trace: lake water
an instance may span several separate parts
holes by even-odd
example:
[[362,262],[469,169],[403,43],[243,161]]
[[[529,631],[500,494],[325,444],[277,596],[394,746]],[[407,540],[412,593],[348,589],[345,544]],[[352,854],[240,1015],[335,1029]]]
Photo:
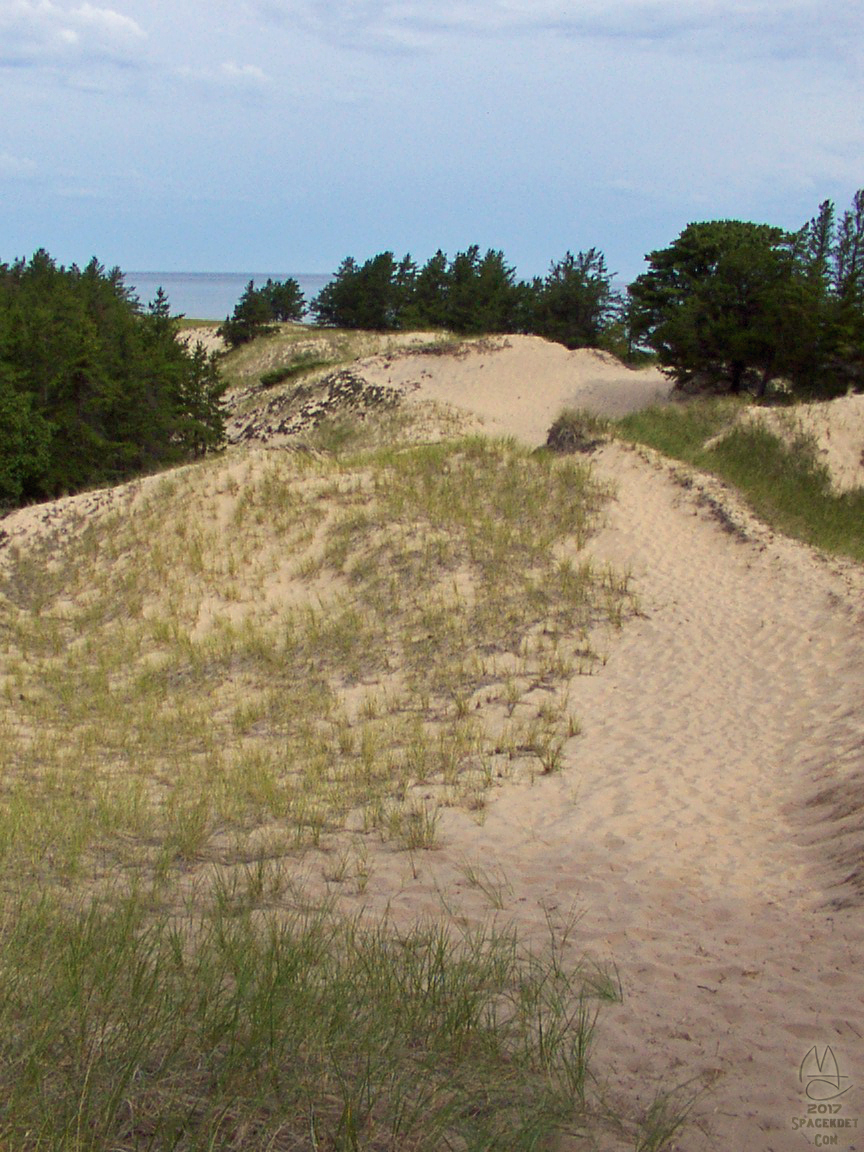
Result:
[[162,287],[169,300],[172,315],[181,314],[191,319],[223,320],[230,315],[251,279],[257,288],[263,287],[267,280],[282,281],[290,278],[297,281],[308,304],[332,278],[330,274],[264,273],[237,273],[125,272],[123,281],[145,307],[154,299],[158,288]]

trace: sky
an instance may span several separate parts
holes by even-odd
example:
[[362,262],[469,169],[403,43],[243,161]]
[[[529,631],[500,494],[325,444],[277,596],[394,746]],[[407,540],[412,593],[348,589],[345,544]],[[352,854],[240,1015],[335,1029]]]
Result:
[[331,272],[347,254],[362,260],[388,249],[424,263],[439,247],[451,256],[473,244],[502,251],[521,277],[542,276],[565,253],[597,248],[623,282],[645,270],[645,254],[668,244],[692,221],[735,218],[800,228],[827,198],[843,211],[864,181],[864,4],[859,0],[95,0],[0,0],[0,262],[46,248],[61,264],[99,262],[125,270]]

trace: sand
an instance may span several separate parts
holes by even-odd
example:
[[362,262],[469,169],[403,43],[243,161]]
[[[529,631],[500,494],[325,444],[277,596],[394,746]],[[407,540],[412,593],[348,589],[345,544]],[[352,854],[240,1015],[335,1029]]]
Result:
[[747,409],[746,418],[763,424],[789,441],[801,436],[811,439],[815,443],[817,457],[828,470],[834,487],[839,491],[846,491],[864,486],[864,393],[852,394],[829,401],[796,406],[793,410],[758,408]]
[[[626,625],[597,675],[574,680],[571,696],[584,732],[567,745],[563,774],[496,792],[481,827],[467,813],[445,813],[439,851],[423,856],[417,877],[396,862],[372,881],[368,895],[409,916],[434,911],[443,890],[456,906],[477,899],[459,866],[472,860],[506,883],[500,912],[531,937],[542,937],[548,923],[578,916],[572,944],[617,965],[625,1000],[600,1016],[596,1057],[611,1097],[648,1106],[653,1089],[685,1084],[697,1097],[680,1149],[794,1150],[837,1135],[837,1148],[864,1148],[857,1128],[801,1128],[799,1120],[825,1119],[832,1090],[800,1073],[808,1051],[833,1048],[846,1094],[831,1101],[837,1117],[864,1125],[864,928],[861,881],[843,882],[864,857],[864,572],[858,565],[830,561],[761,527],[720,484],[613,443],[594,457],[596,472],[617,489],[604,530],[589,546],[599,560],[631,571],[644,615]],[[664,397],[669,387],[656,372],[631,372],[596,352],[571,353],[534,338],[510,338],[505,344],[460,358],[413,356],[363,364],[363,376],[474,413],[483,429],[534,445],[542,443],[552,419],[566,405],[614,415]],[[844,439],[863,396],[819,412],[821,447]],[[844,461],[864,448],[853,432]]]
[[448,404],[475,414],[488,434],[512,436],[533,446],[544,443],[550,426],[564,408],[577,407],[601,415],[617,416],[668,399],[669,383],[658,370],[628,371],[612,355],[590,350],[570,351],[533,335],[493,338],[454,356],[410,353],[362,360],[354,368],[368,382],[400,389],[416,399]]
[[[566,952],[615,964],[624,1002],[602,1008],[594,1059],[607,1097],[628,1112],[650,1106],[654,1092],[683,1086],[682,1096],[696,1096],[688,1123],[672,1146],[692,1152],[746,1149],[780,1152],[813,1146],[864,1149],[864,810],[864,568],[822,557],[759,526],[721,485],[643,452],[608,443],[592,457],[594,469],[616,489],[603,529],[588,545],[598,561],[631,571],[642,614],[608,639],[607,660],[592,676],[573,677],[570,699],[584,730],[566,744],[562,773],[493,790],[483,814],[443,809],[437,850],[413,855],[378,849],[365,892],[339,892],[344,903],[406,920],[448,913],[471,922],[490,915],[515,926],[527,941],[545,939],[549,926],[572,925]],[[615,414],[667,397],[668,385],[658,372],[632,372],[596,352],[571,352],[534,338],[507,338],[459,355],[402,354],[373,358],[356,367],[366,380],[399,389],[410,402],[455,405],[474,428],[540,445],[553,419],[566,405]],[[26,508],[5,520],[2,528],[19,544],[57,515]],[[803,1062],[815,1045],[820,1061],[831,1046],[845,1093],[839,1096]],[[496,881],[496,901],[469,880],[466,862]],[[105,496],[74,497],[66,509],[87,515]],[[800,1128],[799,1119],[854,1121],[842,1129]],[[833,410],[847,425],[860,397]],[[604,1150],[634,1147],[610,1132]],[[831,440],[831,408],[817,434]]]

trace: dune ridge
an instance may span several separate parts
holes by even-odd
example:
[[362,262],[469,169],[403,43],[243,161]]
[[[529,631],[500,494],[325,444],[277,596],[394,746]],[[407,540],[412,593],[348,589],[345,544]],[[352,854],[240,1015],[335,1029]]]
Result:
[[[864,1121],[864,925],[860,916],[864,897],[864,570],[854,563],[827,559],[764,528],[723,486],[646,452],[608,442],[591,457],[595,475],[614,491],[603,528],[587,545],[597,564],[628,572],[640,611],[618,631],[597,638],[604,657],[589,675],[573,675],[567,687],[583,728],[564,748],[561,773],[494,788],[482,817],[460,808],[441,809],[437,850],[410,855],[379,847],[364,891],[338,891],[344,906],[407,921],[448,912],[469,921],[492,915],[516,926],[530,941],[569,924],[570,947],[616,965],[625,999],[604,1009],[598,1021],[596,1061],[608,1100],[649,1107],[653,1088],[681,1086],[681,1099],[695,1097],[688,1123],[670,1146],[691,1152],[738,1148],[783,1152],[812,1143],[814,1133],[795,1129],[809,1102],[801,1069],[808,1052],[831,1046],[851,1090],[842,1102],[842,1117]],[[539,446],[559,410],[570,405],[612,416],[668,398],[668,383],[659,371],[630,371],[602,353],[568,351],[533,337],[510,337],[454,353],[399,351],[365,358],[351,370],[371,387],[392,390],[430,419],[436,407],[459,410],[461,426]],[[29,548],[51,533],[68,533],[108,508],[128,508],[160,479],[11,513],[2,523],[4,547]],[[236,447],[225,456],[226,473],[242,457],[246,475],[287,440],[276,436],[263,448]],[[304,864],[313,888],[332,889],[314,851]],[[838,1147],[863,1147],[857,1128],[839,1131]],[[611,1152],[633,1145],[611,1131],[597,1146]],[[848,426],[852,404],[835,410]]]

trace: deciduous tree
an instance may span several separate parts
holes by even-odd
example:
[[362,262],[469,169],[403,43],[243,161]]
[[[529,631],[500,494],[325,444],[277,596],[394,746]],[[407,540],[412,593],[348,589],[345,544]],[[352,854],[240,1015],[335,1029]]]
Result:
[[743,390],[754,380],[760,393],[784,369],[782,334],[789,320],[788,300],[794,269],[785,232],[772,226],[725,220],[689,225],[670,247],[649,253],[650,270],[630,285],[634,334],[655,349],[659,360],[679,386],[706,385],[735,393]]
[[832,202],[824,201],[815,217],[795,234],[765,224],[719,221],[690,225],[671,246],[648,255],[650,268],[629,287],[634,336],[654,348],[661,363],[681,387],[706,386],[737,393],[748,388],[761,397],[773,380],[781,378],[800,396],[827,396],[864,386],[864,194],[862,190],[838,222]]

